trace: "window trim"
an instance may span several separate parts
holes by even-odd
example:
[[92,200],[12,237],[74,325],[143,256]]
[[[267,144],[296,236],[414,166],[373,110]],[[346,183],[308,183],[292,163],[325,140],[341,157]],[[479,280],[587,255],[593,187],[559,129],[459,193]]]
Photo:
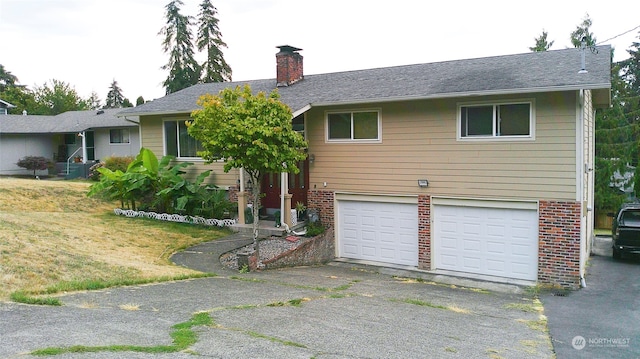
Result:
[[[113,128],[109,129],[109,144],[112,145],[130,145],[131,143],[131,131],[127,128]],[[112,140],[111,131],[115,131],[113,130],[124,131],[122,132],[127,131],[127,142],[112,142]],[[123,137],[125,136],[120,136]]]
[[[169,155],[167,152],[167,135],[165,126],[166,122],[172,122],[177,124],[180,121],[184,122],[191,120],[188,118],[165,118],[162,122],[162,137],[163,153],[165,156]],[[177,160],[200,161],[205,161],[202,157],[197,156],[189,157],[181,157],[180,152],[179,135],[176,139],[176,144],[178,152],[175,158]],[[180,134],[177,128],[176,130],[176,134]]]
[[[325,143],[382,143],[382,112],[381,108],[363,108],[361,109],[352,109],[330,110],[325,111],[324,117],[325,129]],[[353,114],[362,112],[377,112],[377,138],[373,139],[353,139]],[[351,139],[329,139],[329,114],[339,114],[341,113],[347,113],[351,114]]]
[[[456,123],[456,137],[458,141],[478,142],[513,141],[535,141],[536,117],[536,108],[535,99],[531,98],[523,98],[521,99],[512,99],[496,101],[461,102],[457,104]],[[496,106],[507,105],[516,105],[519,104],[529,104],[530,108],[529,135],[508,135],[500,136],[496,135],[496,123],[495,118],[496,110]],[[482,136],[462,136],[462,107],[471,107],[473,106],[493,106],[493,117],[492,121],[493,131],[492,135]]]

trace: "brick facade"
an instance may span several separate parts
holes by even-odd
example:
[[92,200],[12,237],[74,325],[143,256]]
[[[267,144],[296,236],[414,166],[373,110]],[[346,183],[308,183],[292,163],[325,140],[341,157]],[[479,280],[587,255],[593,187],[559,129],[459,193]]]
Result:
[[431,210],[430,204],[431,200],[431,196],[427,195],[419,195],[418,198],[418,268],[427,270],[431,269]]
[[335,194],[333,191],[321,190],[309,190],[307,199],[308,203],[308,209],[318,209],[321,223],[326,227],[334,227],[334,202]]
[[577,202],[547,201],[539,201],[539,238],[538,261],[538,279],[540,283],[574,289],[578,289],[580,282],[580,255],[581,233],[580,227],[581,221],[581,204]]

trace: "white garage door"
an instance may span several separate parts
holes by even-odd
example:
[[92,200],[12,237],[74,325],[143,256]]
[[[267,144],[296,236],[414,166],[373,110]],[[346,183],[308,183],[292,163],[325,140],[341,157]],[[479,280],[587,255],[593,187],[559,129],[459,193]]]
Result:
[[434,213],[434,222],[435,268],[439,269],[527,280],[537,280],[538,240],[537,211],[530,209],[494,208],[445,205],[435,205],[433,209]]
[[347,200],[338,200],[338,219],[339,223],[338,236],[338,257],[375,261],[401,265],[418,266],[418,213],[416,204],[372,202]]

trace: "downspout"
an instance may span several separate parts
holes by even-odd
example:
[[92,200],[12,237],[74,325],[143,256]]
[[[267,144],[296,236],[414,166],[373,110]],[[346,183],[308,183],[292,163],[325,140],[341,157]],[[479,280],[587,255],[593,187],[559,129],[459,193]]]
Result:
[[288,192],[288,173],[286,172],[282,172],[281,175],[281,185],[280,206],[280,224],[285,224],[285,196]]
[[[583,204],[585,199],[584,196],[584,181],[586,169],[585,163],[584,152],[585,151],[584,144],[585,137],[584,130],[585,122],[584,115],[585,108],[584,89],[579,89],[579,120],[578,133],[581,135],[576,138],[579,144],[580,153],[579,151],[580,162],[579,162],[581,169],[579,179],[579,186],[580,194],[579,199],[581,204],[581,208],[580,212],[581,220],[585,217],[583,211],[584,211]],[[583,231],[583,227],[581,224],[580,233],[580,256],[579,260],[580,284],[581,288],[586,288],[586,280],[584,276],[584,269],[583,264],[586,265],[586,261],[584,257],[583,238],[584,237],[586,241],[586,232]]]

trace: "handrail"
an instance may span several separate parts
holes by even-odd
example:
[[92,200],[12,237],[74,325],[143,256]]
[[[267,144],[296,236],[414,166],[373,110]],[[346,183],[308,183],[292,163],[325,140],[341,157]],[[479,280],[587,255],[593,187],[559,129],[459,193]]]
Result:
[[82,147],[77,148],[67,160],[66,175],[69,175],[70,165],[70,160],[75,156],[78,151],[82,150]]

